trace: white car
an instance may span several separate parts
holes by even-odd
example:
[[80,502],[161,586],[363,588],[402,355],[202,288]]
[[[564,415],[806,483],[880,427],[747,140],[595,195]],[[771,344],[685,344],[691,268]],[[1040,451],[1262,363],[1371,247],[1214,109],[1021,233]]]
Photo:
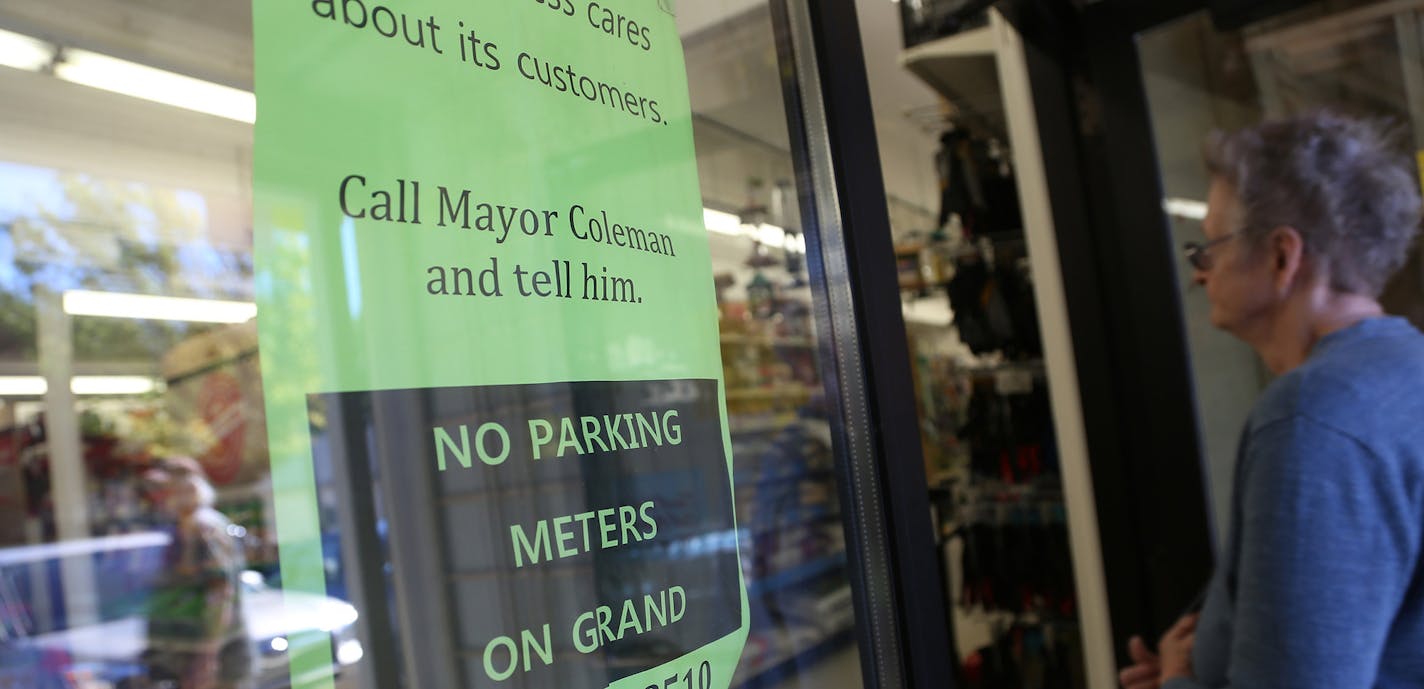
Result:
[[[141,659],[146,647],[146,622],[139,613],[37,635],[18,633],[7,625],[0,627],[0,689],[124,689],[128,687],[163,686],[146,682],[147,674]],[[365,653],[356,633],[357,609],[350,604],[332,597],[296,592],[286,592],[268,587],[260,573],[248,570],[242,574],[243,596],[242,603],[248,630],[258,656],[257,689],[283,689],[294,685],[303,686],[316,677],[290,677],[287,659],[296,644],[329,639],[333,656],[332,674],[338,674],[361,660]],[[9,613],[3,584],[0,580],[0,613]],[[57,572],[59,567],[42,567],[38,569]],[[4,574],[4,563],[0,561],[0,575]]]

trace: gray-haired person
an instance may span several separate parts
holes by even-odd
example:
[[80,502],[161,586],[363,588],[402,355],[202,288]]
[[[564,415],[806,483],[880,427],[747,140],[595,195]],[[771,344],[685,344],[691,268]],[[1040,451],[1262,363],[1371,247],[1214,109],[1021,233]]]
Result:
[[1209,138],[1205,150],[1211,184],[1204,242],[1187,246],[1195,281],[1206,290],[1213,324],[1250,344],[1276,376],[1251,413],[1238,450],[1230,527],[1200,614],[1183,618],[1161,639],[1157,656],[1134,638],[1129,649],[1135,663],[1119,675],[1125,688],[1350,689],[1424,687],[1424,568],[1419,567],[1424,521],[1424,336],[1403,319],[1385,317],[1376,297],[1403,262],[1419,227],[1421,200],[1412,161],[1395,150],[1376,125],[1323,110]]

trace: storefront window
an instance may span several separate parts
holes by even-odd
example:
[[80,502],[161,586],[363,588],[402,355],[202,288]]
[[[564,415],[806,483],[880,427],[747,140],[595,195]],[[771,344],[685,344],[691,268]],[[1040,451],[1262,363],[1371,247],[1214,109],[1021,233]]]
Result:
[[[658,475],[637,486],[605,485],[597,472],[569,471],[556,487],[524,475],[501,484],[472,479],[425,487],[361,452],[383,442],[375,417],[409,410],[332,396],[312,402],[306,464],[270,447],[258,330],[259,263],[284,257],[254,255],[254,117],[270,116],[254,96],[252,16],[249,3],[22,0],[0,10],[0,235],[0,687],[84,688],[143,687],[145,678],[178,687],[369,687],[410,686],[422,643],[438,637],[449,651],[446,686],[492,686],[482,650],[501,621],[557,606],[594,588],[647,594],[646,568],[590,562],[518,593],[471,558],[465,544],[508,536],[508,509],[530,507],[530,518],[579,512],[597,497],[657,488]],[[682,533],[661,555],[692,560],[710,551],[736,555],[730,569],[707,569],[689,589],[745,586],[748,619],[722,611],[746,636],[730,686],[848,688],[862,683],[843,527],[813,312],[802,221],[770,9],[763,2],[679,2],[676,20],[692,105],[691,129],[712,273],[719,341],[707,343],[722,359],[735,530]],[[554,662],[558,687],[596,687],[689,651],[653,636],[648,643],[601,652],[596,663]],[[436,537],[391,544],[423,494]],[[449,629],[412,628],[412,595],[443,610]],[[370,250],[360,226],[328,227],[357,253]],[[322,342],[309,342],[309,353],[322,366],[339,354]],[[441,568],[417,569],[401,559],[412,552]],[[488,498],[495,489],[528,494],[525,501]],[[644,356],[655,369],[660,352],[620,350],[619,356]],[[619,142],[593,141],[588,148],[612,155]],[[569,335],[568,358],[590,355]],[[552,686],[516,677],[502,686]],[[309,60],[328,59],[314,40]],[[361,283],[350,271],[327,279]],[[363,306],[347,300],[351,324]],[[695,669],[685,686],[705,687]],[[294,543],[313,550],[293,559]]]

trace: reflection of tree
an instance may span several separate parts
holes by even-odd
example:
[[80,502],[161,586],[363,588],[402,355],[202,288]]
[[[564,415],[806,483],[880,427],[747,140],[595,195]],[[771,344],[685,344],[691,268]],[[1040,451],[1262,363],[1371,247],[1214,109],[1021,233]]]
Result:
[[[80,174],[60,174],[61,199],[52,206],[40,203],[33,214],[14,220],[0,243],[7,242],[11,268],[0,274],[0,357],[29,359],[35,356],[34,289],[42,286],[56,292],[79,289],[165,295],[204,296],[174,278],[185,272],[216,275],[242,270],[242,259],[212,260],[220,253],[205,247],[205,214],[195,195],[142,184],[111,181]],[[204,327],[185,323],[82,317],[74,320],[75,357],[79,360],[152,360],[179,340]]]
[[[28,361],[36,358],[36,317],[32,294],[29,289],[17,290],[7,283],[0,292],[0,359],[14,361]],[[11,266],[7,272],[6,279],[23,269],[13,260],[0,260]],[[10,233],[10,226],[2,226],[6,236]]]
[[318,335],[315,298],[309,273],[312,263],[308,233],[292,230],[273,229],[268,236],[264,254],[267,258],[264,280],[257,286],[263,297],[264,310],[270,304],[276,316],[267,322],[262,357],[263,365],[292,374],[264,380],[263,391],[270,409],[282,410],[267,419],[269,430],[276,425],[270,450],[274,469],[280,464],[299,467],[309,453],[305,445],[309,424],[316,423],[325,426],[325,406],[320,407],[314,412],[307,407],[307,393],[320,387],[319,373],[323,359],[318,353],[327,345]]

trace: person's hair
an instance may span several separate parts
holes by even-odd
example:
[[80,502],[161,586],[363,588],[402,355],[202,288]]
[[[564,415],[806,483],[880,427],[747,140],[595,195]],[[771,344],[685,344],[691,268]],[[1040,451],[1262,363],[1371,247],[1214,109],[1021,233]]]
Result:
[[1254,247],[1275,228],[1289,225],[1302,235],[1307,257],[1327,270],[1332,290],[1378,297],[1390,277],[1403,265],[1420,224],[1421,200],[1414,162],[1393,142],[1395,137],[1384,122],[1356,119],[1328,110],[1317,110],[1231,132],[1214,131],[1207,139],[1203,149],[1208,172],[1230,185],[1240,202],[1244,226],[1239,230]]
[[200,507],[208,508],[213,507],[216,501],[216,491],[208,480],[199,462],[191,457],[179,456],[165,458],[160,463],[172,480],[186,481],[194,488],[196,500]]
[[195,493],[195,498],[198,505],[203,508],[210,508],[214,506],[216,502],[216,491],[204,476],[197,474],[190,474],[184,478],[193,486]]

